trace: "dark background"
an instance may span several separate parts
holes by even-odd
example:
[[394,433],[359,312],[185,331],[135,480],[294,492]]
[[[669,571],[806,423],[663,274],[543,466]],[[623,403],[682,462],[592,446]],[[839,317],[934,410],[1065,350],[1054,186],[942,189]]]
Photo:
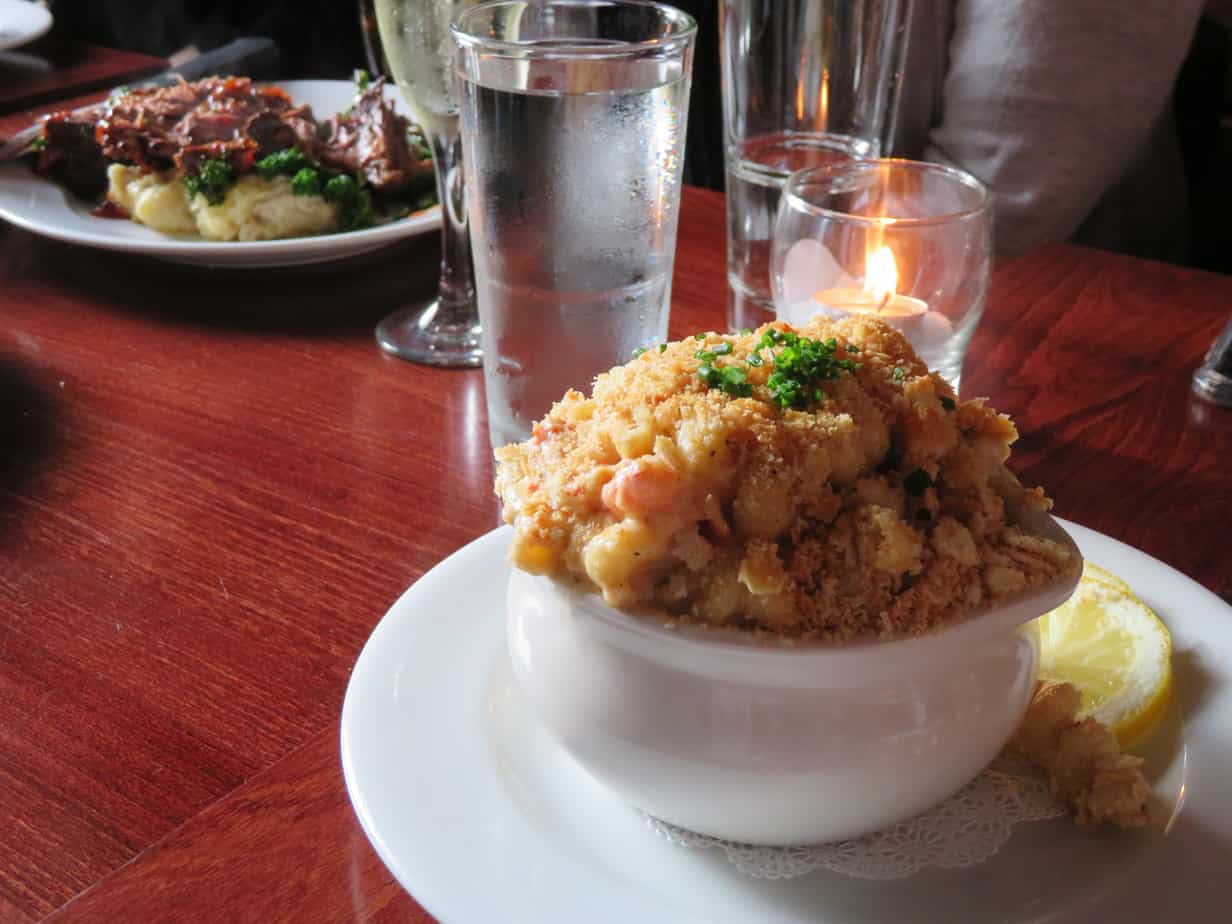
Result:
[[[369,67],[361,33],[359,0],[247,0],[168,0],[147,4],[132,0],[54,0],[52,6],[58,33],[74,39],[167,57],[191,45],[204,52],[245,34],[271,37],[279,43],[279,59],[269,72],[250,75],[267,79],[348,78],[357,67]],[[699,25],[690,108],[685,175],[686,183],[722,189],[723,183],[721,108],[718,53],[718,0],[685,0],[673,4],[695,16]]]
[[[271,72],[251,75],[275,80],[308,77],[345,78],[356,68],[368,66],[362,38],[358,0],[167,0],[151,4],[126,0],[52,0],[57,32],[70,38],[167,57],[191,45],[204,52],[245,34],[267,36],[278,41],[281,56]],[[1190,228],[1187,264],[1232,273],[1232,110],[1232,80],[1230,64],[1232,0],[1211,3],[1176,86],[1175,119],[1184,158],[1190,198]],[[685,182],[717,189],[723,188],[722,119],[718,47],[718,0],[678,0],[673,4],[695,16],[699,26],[690,106],[685,171]]]

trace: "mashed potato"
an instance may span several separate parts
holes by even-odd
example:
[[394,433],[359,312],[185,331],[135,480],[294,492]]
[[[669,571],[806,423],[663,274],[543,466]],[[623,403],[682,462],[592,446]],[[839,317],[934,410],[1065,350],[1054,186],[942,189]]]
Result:
[[[507,521],[516,527],[511,560],[526,571],[580,582],[616,606],[687,621],[765,631],[788,637],[841,641],[871,634],[893,636],[926,632],[982,604],[997,602],[1080,566],[1063,547],[1014,526],[1014,511],[1050,506],[1040,490],[1024,490],[1003,465],[1016,432],[1010,420],[977,401],[959,401],[945,381],[929,372],[900,333],[875,320],[815,321],[798,332],[816,346],[829,340],[836,372],[824,382],[813,382],[796,406],[784,406],[773,373],[787,368],[781,348],[763,338],[790,336],[793,329],[780,322],[747,335],[708,335],[666,345],[597,377],[591,398],[572,390],[536,425],[531,440],[498,450],[497,488]],[[738,369],[722,388],[713,369]]]
[[170,174],[165,175],[143,172],[134,167],[112,164],[107,169],[108,186],[107,199],[123,208],[133,220],[168,234],[197,234],[196,221],[189,207],[183,185]]
[[293,194],[289,178],[282,176],[268,179],[252,174],[241,177],[227,193],[223,203],[211,206],[200,193],[190,200],[181,179],[173,174],[146,173],[129,166],[114,164],[108,168],[108,199],[123,207],[135,221],[167,234],[198,234],[205,239],[217,241],[256,241],[309,235],[334,231],[337,226],[337,207],[320,196]]

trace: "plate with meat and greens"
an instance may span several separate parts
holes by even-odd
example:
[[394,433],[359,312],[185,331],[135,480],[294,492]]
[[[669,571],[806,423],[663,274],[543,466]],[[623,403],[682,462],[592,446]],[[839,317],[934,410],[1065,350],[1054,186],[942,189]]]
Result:
[[77,244],[195,264],[242,266],[294,265],[340,259],[439,227],[431,152],[392,89],[362,77],[359,81],[287,81],[263,87],[244,78],[218,77],[153,89],[118,90],[96,107],[48,116],[23,157],[0,166],[0,217],[37,234]]

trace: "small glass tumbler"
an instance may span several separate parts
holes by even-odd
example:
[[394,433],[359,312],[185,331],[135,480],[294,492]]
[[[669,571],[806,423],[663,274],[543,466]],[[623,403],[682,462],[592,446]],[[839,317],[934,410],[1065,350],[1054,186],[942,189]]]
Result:
[[569,388],[586,389],[597,374],[631,359],[634,351],[666,338],[676,238],[695,22],[685,14],[661,4],[615,0],[498,0],[468,9],[453,22],[466,174],[490,434],[494,447],[528,438],[532,426]]
[[774,317],[769,266],[773,225],[782,187],[791,173],[808,167],[883,154],[884,141],[891,136],[905,49],[910,0],[721,0],[720,25],[725,146],[728,274],[728,325],[731,330],[756,327]]
[[992,251],[990,194],[978,180],[959,170],[936,164],[884,158],[801,170],[788,180],[777,214],[771,268],[776,316],[797,325],[818,314],[836,317],[863,315],[882,319],[905,334],[922,360],[958,389],[967,345],[984,308]]

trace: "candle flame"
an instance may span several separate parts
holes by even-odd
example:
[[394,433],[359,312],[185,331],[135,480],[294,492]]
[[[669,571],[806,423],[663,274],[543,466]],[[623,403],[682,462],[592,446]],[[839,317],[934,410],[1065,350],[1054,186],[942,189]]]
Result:
[[830,75],[828,66],[822,70],[822,78],[819,93],[818,122],[815,130],[824,131],[828,128],[828,103]]
[[896,293],[898,277],[895,260],[892,252],[888,246],[884,245],[866,257],[866,264],[864,290],[872,295],[883,306]]
[[796,118],[798,122],[803,122],[805,115],[805,92],[807,53],[807,45],[802,44],[801,48],[795,100]]

